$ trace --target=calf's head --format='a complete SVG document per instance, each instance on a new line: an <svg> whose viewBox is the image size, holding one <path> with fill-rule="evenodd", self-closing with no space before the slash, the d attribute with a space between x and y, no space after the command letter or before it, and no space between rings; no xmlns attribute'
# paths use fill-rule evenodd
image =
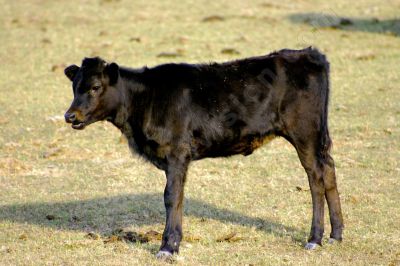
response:
<svg viewBox="0 0 400 266"><path fill-rule="evenodd" d="M100 58L96 57L97 58L85 58L82 62L81 68L75 65L67 66L64 71L65 75L72 81L72 85L74 98L70 107L65 114L65 119L67 123L71 123L73 129L83 129L88 125L97 121L107 119L115 113L118 107L120 95L116 86L118 82L119 74L119 69L118 65L114 63L108 64Z"/></svg>

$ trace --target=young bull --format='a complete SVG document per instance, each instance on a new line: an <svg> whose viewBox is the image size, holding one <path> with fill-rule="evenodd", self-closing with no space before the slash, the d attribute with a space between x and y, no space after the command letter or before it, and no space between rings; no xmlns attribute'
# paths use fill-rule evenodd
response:
<svg viewBox="0 0 400 266"><path fill-rule="evenodd" d="M106 120L115 125L127 138L131 149L165 172L167 179L164 194L166 213L166 224L158 257L167 257L178 251L182 236L182 209L186 172L191 161L209 157L223 157L239 154L248 155L274 136L281 136L293 145L308 176L313 206L311 232L306 248L312 249L321 244L324 230L324 197L328 204L331 227L330 242L336 240L341 241L343 224L339 197L336 182L334 162L329 153L331 142L328 129L329 64L323 54L312 48L301 50L282 50L268 55L218 64L166 64L150 68L133 69L119 66L115 63L109 64L99 58L84 58L81 67L71 65L65 69L65 74L72 82L74 100L65 115L66 122L71 123L74 129L83 129L88 125L97 121Z"/></svg>

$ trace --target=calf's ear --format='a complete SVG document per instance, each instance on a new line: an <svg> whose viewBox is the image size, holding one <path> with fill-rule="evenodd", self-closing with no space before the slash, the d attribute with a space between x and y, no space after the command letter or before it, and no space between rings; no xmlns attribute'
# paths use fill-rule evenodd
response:
<svg viewBox="0 0 400 266"><path fill-rule="evenodd" d="M73 81L76 75L79 70L79 67L75 65L71 65L67 67L66 67L64 71L65 75L72 81Z"/></svg>
<svg viewBox="0 0 400 266"><path fill-rule="evenodd" d="M106 72L109 78L109 85L113 85L118 81L119 73L119 67L116 63L112 63L106 66Z"/></svg>

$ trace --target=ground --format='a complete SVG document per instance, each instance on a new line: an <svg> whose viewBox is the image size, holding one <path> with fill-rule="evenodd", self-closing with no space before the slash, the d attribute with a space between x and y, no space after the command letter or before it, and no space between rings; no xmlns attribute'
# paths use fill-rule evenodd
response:
<svg viewBox="0 0 400 266"><path fill-rule="evenodd" d="M311 0L201 1L137 1L119 0L54 1L48 0L16 1L0 0L0 225L0 265L156 265L161 263L154 258L159 246L158 233L163 231L164 215L162 196L165 180L163 173L131 154L120 133L109 124L102 122L90 126L83 131L75 131L63 122L63 115L72 100L71 84L63 74L64 66L74 63L79 64L83 57L97 55L125 66L139 67L167 62L199 62L222 61L263 54L282 48L301 48L313 45L326 53L331 63L330 127L345 224L344 241L338 245L324 245L313 252L304 250L311 222L311 200L306 176L292 147L282 139L277 139L247 157L237 156L226 159L208 159L193 163L190 168L186 190L184 228L185 240L173 263L180 265L316 265L364 265L368 264L400 265L400 129L399 63L400 59L400 2L396 0L381 1L361 0L356 2ZM331 229L326 218L326 237ZM137 243L135 233L142 236Z"/></svg>

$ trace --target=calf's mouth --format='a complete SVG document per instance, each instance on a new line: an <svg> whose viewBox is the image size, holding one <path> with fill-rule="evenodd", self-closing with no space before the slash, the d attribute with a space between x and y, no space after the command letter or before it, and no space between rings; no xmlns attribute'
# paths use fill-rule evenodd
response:
<svg viewBox="0 0 400 266"><path fill-rule="evenodd" d="M85 128L86 127L86 123L84 122L80 122L76 121L78 122L73 122L71 126L73 129L81 130Z"/></svg>

